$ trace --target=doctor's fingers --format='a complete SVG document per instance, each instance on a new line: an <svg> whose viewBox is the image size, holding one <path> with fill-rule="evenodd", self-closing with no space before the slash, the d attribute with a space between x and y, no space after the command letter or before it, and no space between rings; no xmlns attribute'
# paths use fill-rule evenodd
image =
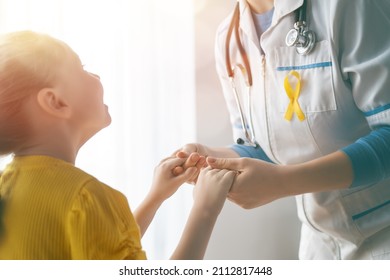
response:
<svg viewBox="0 0 390 280"><path fill-rule="evenodd" d="M227 195L227 199L233 203L244 209L252 209L263 205L267 203L261 201L261 200L255 198L253 195L249 194L238 194L230 192Z"/></svg>
<svg viewBox="0 0 390 280"><path fill-rule="evenodd" d="M203 157L198 154L199 153L193 153L188 156L179 156L181 157L173 156L167 157L163 159L160 161L160 165L167 162L172 162L174 159L176 164L180 164L181 165L186 163L187 162L195 162L199 161L199 159ZM193 165L195 165L194 163Z"/></svg>
<svg viewBox="0 0 390 280"><path fill-rule="evenodd" d="M175 168L173 171L175 175L181 174L183 171L191 167L195 167L198 169L200 169L205 166L206 162L206 161L205 157L200 155L197 153L193 153L187 158L186 158L182 165Z"/></svg>
<svg viewBox="0 0 390 280"><path fill-rule="evenodd" d="M185 183L183 182L191 183L191 178L193 178L194 174L198 173L198 171L195 167L191 167L185 170L180 174L175 176L175 177L172 179L177 181L181 184Z"/></svg>
<svg viewBox="0 0 390 280"><path fill-rule="evenodd" d="M254 183L250 180L242 173L237 175L227 196L228 200L234 203L244 209L252 209L266 204L274 200L272 194L268 193L266 188L262 188L262 186Z"/></svg>
<svg viewBox="0 0 390 280"><path fill-rule="evenodd" d="M199 152L200 148L199 150L198 144L194 143L190 143L185 145L181 148L175 151L173 155L179 157L187 157L191 154L194 153Z"/></svg>
<svg viewBox="0 0 390 280"><path fill-rule="evenodd" d="M185 145L180 149L177 151L176 156L179 156L180 158L180 154L186 155L188 156L193 153L197 153L202 156L206 157L209 155L205 152L207 152L207 147L201 144L197 143L191 143Z"/></svg>
<svg viewBox="0 0 390 280"><path fill-rule="evenodd" d="M183 167L186 169L193 166L199 169L200 169L206 166L206 159L205 157L198 154L198 153L195 153L191 154L187 161L184 163Z"/></svg>
<svg viewBox="0 0 390 280"><path fill-rule="evenodd" d="M158 167L164 169L168 169L172 171L173 172L176 167L181 166L185 163L186 159L174 157L169 157L160 161Z"/></svg>
<svg viewBox="0 0 390 280"><path fill-rule="evenodd" d="M181 157L188 157L191 153L199 151L196 145L194 144L187 144L182 147L176 150L172 155L172 156Z"/></svg>

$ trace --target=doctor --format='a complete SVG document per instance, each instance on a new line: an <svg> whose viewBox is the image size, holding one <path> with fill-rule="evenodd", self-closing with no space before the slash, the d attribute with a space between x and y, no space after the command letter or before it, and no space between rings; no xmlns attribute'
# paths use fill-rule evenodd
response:
<svg viewBox="0 0 390 280"><path fill-rule="evenodd" d="M295 195L299 217L302 222L301 239L299 255L300 259L390 259L390 37L388 33L390 26L390 2L386 0L328 0L295 1L267 0L239 0L235 11L224 20L218 30L216 40L216 54L217 70L230 115L235 144L229 147L211 147L193 143L185 145L177 153L177 157L188 157L193 151L208 157L207 164L217 168L235 169L240 172L229 195L230 200L245 208L254 208L283 197ZM190 166L202 165L189 159L177 173Z"/></svg>

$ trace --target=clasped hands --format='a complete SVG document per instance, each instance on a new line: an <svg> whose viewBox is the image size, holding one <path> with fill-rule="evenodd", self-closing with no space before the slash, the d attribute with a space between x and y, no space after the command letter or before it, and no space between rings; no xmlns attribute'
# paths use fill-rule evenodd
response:
<svg viewBox="0 0 390 280"><path fill-rule="evenodd" d="M227 197L231 201L245 209L251 209L268 203L281 197L285 196L280 180L283 176L280 174L281 168L274 164L268 163L260 160L248 158L216 158L207 155L205 146L198 144L191 144L182 149L177 151L173 154L179 158L186 159L184 163L172 170L174 175L179 175L189 168L194 168L198 169L186 183L196 183L201 169L207 167L215 169L226 169L235 171L236 175Z"/></svg>

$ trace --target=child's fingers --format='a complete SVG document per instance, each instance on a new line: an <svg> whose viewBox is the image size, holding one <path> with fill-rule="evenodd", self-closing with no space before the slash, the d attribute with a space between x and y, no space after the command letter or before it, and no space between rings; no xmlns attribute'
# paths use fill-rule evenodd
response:
<svg viewBox="0 0 390 280"><path fill-rule="evenodd" d="M177 176L181 174L185 171L183 167L181 166L176 166L172 171L173 175Z"/></svg>
<svg viewBox="0 0 390 280"><path fill-rule="evenodd" d="M179 180L186 181L187 181L194 176L195 173L196 175L197 169L196 167L190 167L187 169L183 171L185 172L181 172L183 173L177 176Z"/></svg>
<svg viewBox="0 0 390 280"><path fill-rule="evenodd" d="M204 169L204 170L209 173L217 179L220 184L219 185L228 193L233 185L237 172L232 170L222 169L213 169L213 168L209 166Z"/></svg>

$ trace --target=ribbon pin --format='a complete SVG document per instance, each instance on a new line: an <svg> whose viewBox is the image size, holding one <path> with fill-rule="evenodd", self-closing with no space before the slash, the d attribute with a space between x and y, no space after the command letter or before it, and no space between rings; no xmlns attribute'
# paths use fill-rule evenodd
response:
<svg viewBox="0 0 390 280"><path fill-rule="evenodd" d="M302 121L305 119L305 115L302 110L298 102L298 100L300 93L301 83L301 79L299 73L295 71L290 71L286 76L284 80L284 86L286 93L290 100L288 107L285 114L285 119L289 121L291 121L293 114L295 113L300 121ZM295 78L297 80L294 90L292 87L290 83L289 77Z"/></svg>

